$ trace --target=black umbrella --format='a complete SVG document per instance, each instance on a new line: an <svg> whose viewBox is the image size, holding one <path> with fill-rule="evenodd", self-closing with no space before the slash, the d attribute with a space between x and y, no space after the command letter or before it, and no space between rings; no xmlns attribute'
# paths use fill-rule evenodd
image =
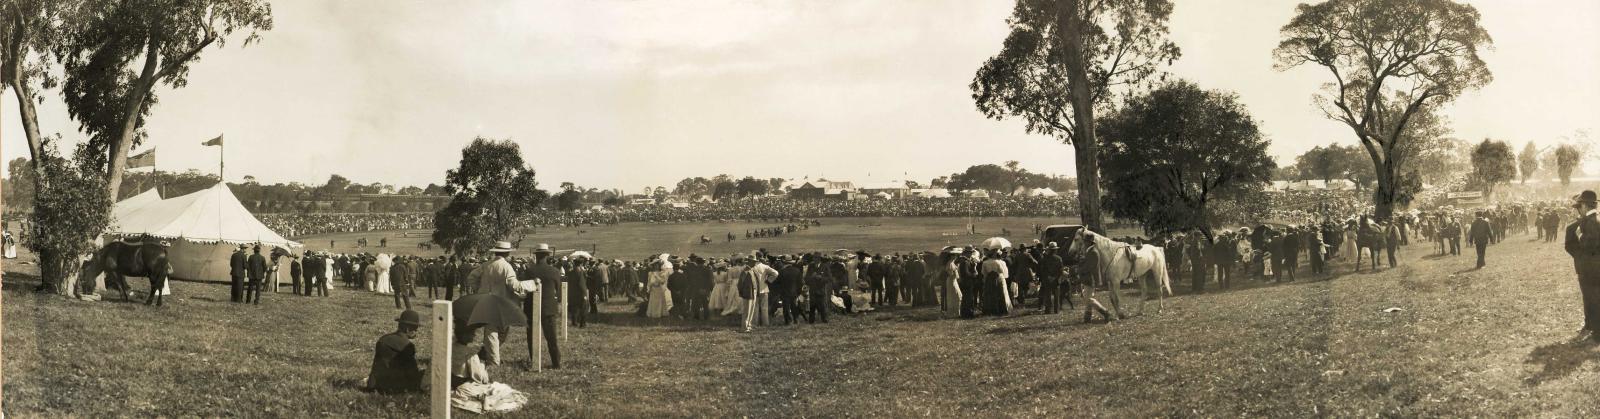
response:
<svg viewBox="0 0 1600 419"><path fill-rule="evenodd" d="M491 293L478 293L461 297L453 302L452 313L458 323L468 327L480 325L484 325L493 330L501 329L512 326L523 326L527 324L525 316L517 303L507 298Z"/></svg>

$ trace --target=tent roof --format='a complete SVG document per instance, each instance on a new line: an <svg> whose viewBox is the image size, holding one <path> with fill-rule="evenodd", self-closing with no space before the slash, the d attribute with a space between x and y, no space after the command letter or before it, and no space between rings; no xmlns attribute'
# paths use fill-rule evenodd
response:
<svg viewBox="0 0 1600 419"><path fill-rule="evenodd" d="M215 186L183 196L151 202L144 198L140 199L145 203L136 207L125 204L133 198L117 204L113 211L117 218L111 230L112 234L129 235L147 234L158 238L181 239L198 242L224 242L238 244L260 243L279 246L296 247L301 245L286 239L271 230L250 214L226 185L219 182Z"/></svg>
<svg viewBox="0 0 1600 419"><path fill-rule="evenodd" d="M1052 189L1048 188L1037 188L1039 189L1034 189L1027 194L1030 196L1035 196L1050 197L1059 196L1059 194Z"/></svg>
<svg viewBox="0 0 1600 419"><path fill-rule="evenodd" d="M112 216L114 220L124 218L126 214L151 203L161 202L162 198L154 187L141 193L118 202L113 207Z"/></svg>

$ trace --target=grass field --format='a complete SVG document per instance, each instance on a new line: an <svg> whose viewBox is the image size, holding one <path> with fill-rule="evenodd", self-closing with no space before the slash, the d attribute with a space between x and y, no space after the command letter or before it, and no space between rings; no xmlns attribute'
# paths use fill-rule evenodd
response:
<svg viewBox="0 0 1600 419"><path fill-rule="evenodd" d="M1403 248L1400 268L1351 275L1347 263L1335 266L1342 275L1283 284L1248 283L1235 289L1168 298L1166 310L1111 324L1083 324L1079 313L942 321L934 310L892 308L823 325L779 326L739 335L728 323L658 322L632 317L621 302L603 306L604 314L586 329L573 329L561 370L525 373L526 353L508 348L508 365L490 369L492 378L529 393L530 403L516 417L908 417L1392 416L1593 417L1600 413L1600 349L1566 343L1582 321L1572 267L1559 246L1516 236L1490 249L1490 267L1473 271L1471 256L1434 257L1424 244ZM155 309L136 304L79 302L33 293L32 267L7 263L4 281L4 412L9 417L246 416L414 417L427 415L427 398L371 395L353 389L370 362L372 341L391 330L397 310L382 296L340 289L329 299L270 294L259 308L229 304L222 284L176 282L167 307ZM888 221L875 232L898 231L932 237L962 228L913 219ZM920 250L942 244L886 237L824 246L895 249L899 242ZM697 234L688 225L667 226L670 233L635 238L673 243ZM763 244L778 251L807 246L802 233ZM565 246L561 232L545 232L556 247ZM825 221L825 227L854 224Z"/></svg>

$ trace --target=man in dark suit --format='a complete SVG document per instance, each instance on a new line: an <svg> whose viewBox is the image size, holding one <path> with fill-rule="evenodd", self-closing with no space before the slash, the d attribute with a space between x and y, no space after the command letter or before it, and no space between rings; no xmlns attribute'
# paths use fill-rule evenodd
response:
<svg viewBox="0 0 1600 419"><path fill-rule="evenodd" d="M534 251L535 261L527 270L527 277L522 280L536 280L542 288L541 295L541 310L538 322L548 349L553 369L560 369L561 362L556 324L560 321L560 306L563 302L559 292L559 285L563 279L560 271L546 262L551 252L547 244L539 244ZM527 293L525 297L524 310L529 319L529 327L534 327L533 322L532 303L533 293ZM534 342L531 331L527 338L529 353L532 354ZM542 362L534 358L526 368L531 371L533 367L532 362Z"/></svg>
<svg viewBox="0 0 1600 419"><path fill-rule="evenodd" d="M1484 212L1479 211L1476 218L1472 223L1468 236L1469 241L1476 248L1477 256L1476 268L1482 268L1486 265L1485 258L1486 248L1493 236L1492 228Z"/></svg>
<svg viewBox="0 0 1600 419"><path fill-rule="evenodd" d="M775 296L783 312L786 325L794 323L797 316L805 314L795 310L798 297L798 289L803 285L805 269L800 263L786 263L779 271L777 279L772 283L770 292ZM776 311L778 307L770 307L770 311ZM818 266L811 269L821 270ZM769 312L769 317L773 317L771 312Z"/></svg>
<svg viewBox="0 0 1600 419"><path fill-rule="evenodd" d="M695 256L688 272L690 282L689 286L691 302L691 317L698 320L706 320L710 319L709 299L711 291L715 286L714 275L706 260Z"/></svg>
<svg viewBox="0 0 1600 419"><path fill-rule="evenodd" d="M913 306L927 306L931 300L928 298L932 293L926 278L927 269L920 255L912 254L907 257L904 264L902 278L902 284L910 291L908 301Z"/></svg>
<svg viewBox="0 0 1600 419"><path fill-rule="evenodd" d="M1600 326L1600 214L1597 210L1597 198L1594 191L1587 190L1575 198L1574 208L1581 214L1577 220L1566 227L1564 247L1568 254L1573 257L1583 302L1584 325L1574 341L1589 340L1600 344L1600 335L1594 333Z"/></svg>
<svg viewBox="0 0 1600 419"><path fill-rule="evenodd" d="M588 310L587 303L587 277L588 273L587 258L579 257L574 260L572 268L567 271L565 279L568 290L568 314L570 326L582 328L586 327Z"/></svg>
<svg viewBox="0 0 1600 419"><path fill-rule="evenodd" d="M807 289L808 307L804 315L808 323L814 324L819 318L824 323L828 323L828 308L831 304L832 278L819 264L814 262L808 270L803 280ZM798 272L798 268L792 266L779 273L781 277L792 269Z"/></svg>
<svg viewBox="0 0 1600 419"><path fill-rule="evenodd" d="M253 247L253 254L249 256L247 267L247 273L249 280L245 301L259 306L260 294L263 280L267 271L267 265L266 258L261 255L260 244Z"/></svg>
<svg viewBox="0 0 1600 419"><path fill-rule="evenodd" d="M1061 302L1060 293L1061 280L1064 273L1064 262L1059 254L1059 245L1054 241L1048 242L1038 271L1040 282L1040 304L1042 311L1046 314L1056 314L1060 312Z"/></svg>
<svg viewBox="0 0 1600 419"><path fill-rule="evenodd" d="M302 295L302 283L303 269L301 259L299 256L291 255L289 260L290 268L289 273L291 278L293 294Z"/></svg>
<svg viewBox="0 0 1600 419"><path fill-rule="evenodd" d="M247 257L244 252L246 245L240 244L230 258L231 296L231 301L237 303L244 302L244 286L247 275Z"/></svg>

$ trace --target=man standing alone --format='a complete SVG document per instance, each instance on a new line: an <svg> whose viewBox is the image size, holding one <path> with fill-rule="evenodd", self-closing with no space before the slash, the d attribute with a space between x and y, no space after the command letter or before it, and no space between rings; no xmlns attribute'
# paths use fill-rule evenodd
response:
<svg viewBox="0 0 1600 419"><path fill-rule="evenodd" d="M529 280L535 281L535 287L541 290L541 313L531 313L531 294L525 302L525 315L530 317L529 327L540 327L550 356L552 369L560 369L561 362L556 324L560 321L560 312L559 305L563 303L559 290L559 285L563 279L560 270L546 262L552 252L547 244L540 243L534 250L535 261L528 270ZM528 335L528 345L531 356L534 343L531 331ZM532 371L534 362L543 362L537 359L530 359L527 369ZM533 325L531 317L538 314L538 325ZM501 258L496 260L504 261L503 254L495 254ZM509 243L502 242L505 246L509 252Z"/></svg>
<svg viewBox="0 0 1600 419"><path fill-rule="evenodd" d="M1578 220L1567 226L1565 237L1565 250L1573 257L1583 302L1584 324L1574 342L1587 340L1600 344L1600 336L1594 333L1596 328L1600 328L1600 216L1597 212L1597 199L1595 191L1587 190L1575 198L1574 208L1581 214Z"/></svg>
<svg viewBox="0 0 1600 419"><path fill-rule="evenodd" d="M1489 223L1484 213L1480 211L1477 215L1476 219L1472 222L1469 233L1469 241L1474 245L1477 255L1477 259L1476 268L1482 268L1486 266L1485 258L1486 248L1490 241L1493 234Z"/></svg>

